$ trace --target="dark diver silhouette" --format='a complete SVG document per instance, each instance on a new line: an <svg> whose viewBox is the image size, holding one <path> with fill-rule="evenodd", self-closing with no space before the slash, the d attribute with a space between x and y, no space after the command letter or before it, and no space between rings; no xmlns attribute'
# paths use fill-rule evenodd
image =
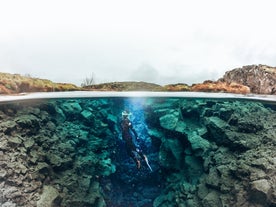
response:
<svg viewBox="0 0 276 207"><path fill-rule="evenodd" d="M131 122L128 117L132 114L128 111L126 110L122 112L122 118L121 123L122 137L125 142L127 154L133 159L136 164L137 169L140 169L141 167L141 163L140 159L144 159L147 165L151 171L152 171L151 165L150 167L146 154L143 154L142 150L137 147L133 141L133 135L137 141L139 139L138 135Z"/></svg>

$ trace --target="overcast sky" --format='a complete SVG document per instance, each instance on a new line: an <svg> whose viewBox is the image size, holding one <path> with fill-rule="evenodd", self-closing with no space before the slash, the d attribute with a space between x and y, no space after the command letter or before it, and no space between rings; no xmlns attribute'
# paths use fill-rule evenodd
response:
<svg viewBox="0 0 276 207"><path fill-rule="evenodd" d="M0 0L0 72L28 74L34 77L45 78L57 82L68 82L80 85L85 78L94 75L96 83L116 81L145 81L161 84L176 83L180 82L189 84L203 81L208 79L215 80L223 75L225 71L245 65L256 64L264 64L276 67L276 30L275 23L276 17L274 0L117 0L8 0Z"/></svg>

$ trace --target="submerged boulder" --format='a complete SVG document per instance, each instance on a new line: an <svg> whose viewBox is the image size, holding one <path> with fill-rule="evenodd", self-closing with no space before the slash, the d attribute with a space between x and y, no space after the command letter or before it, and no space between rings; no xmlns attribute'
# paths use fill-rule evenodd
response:
<svg viewBox="0 0 276 207"><path fill-rule="evenodd" d="M167 114L161 117L160 118L160 125L164 128L168 130L172 130L175 129L176 125L177 126L178 119L178 115L176 114Z"/></svg>
<svg viewBox="0 0 276 207"><path fill-rule="evenodd" d="M231 141L227 135L226 132L230 130L230 128L229 124L218 117L214 116L210 117L205 117L205 120L204 118L205 125L211 135L210 138L219 144L227 144L231 143Z"/></svg>
<svg viewBox="0 0 276 207"><path fill-rule="evenodd" d="M203 156L203 154L204 154L210 150L211 150L211 143L207 140L198 135L196 132L193 132L188 134L188 141L190 142L192 150L193 150L194 154L198 155L199 156Z"/></svg>
<svg viewBox="0 0 276 207"><path fill-rule="evenodd" d="M211 193L210 191L204 199L203 198L204 207L223 207L219 197L219 193L218 193L215 191L211 191Z"/></svg>
<svg viewBox="0 0 276 207"><path fill-rule="evenodd" d="M39 120L35 115L29 114L31 115L23 115L16 118L15 120L18 125L23 128L38 128L39 126Z"/></svg>
<svg viewBox="0 0 276 207"><path fill-rule="evenodd" d="M71 120L74 119L78 118L79 117L82 110L82 108L79 103L80 102L76 101L72 100L74 101L67 101L63 103L62 104L60 107L65 115L67 119Z"/></svg>
<svg viewBox="0 0 276 207"><path fill-rule="evenodd" d="M59 206L60 200L60 198L58 190L51 186L44 185L43 190L40 198L37 202L37 207L55 207Z"/></svg>
<svg viewBox="0 0 276 207"><path fill-rule="evenodd" d="M259 203L263 205L267 205L267 202L269 194L271 190L271 187L269 183L266 179L260 179L262 180L258 180L251 182L250 196L253 201L257 203Z"/></svg>
<svg viewBox="0 0 276 207"><path fill-rule="evenodd" d="M93 124L95 120L95 115L91 112L93 111L87 110L83 110L81 113L81 115L85 122L89 125Z"/></svg>

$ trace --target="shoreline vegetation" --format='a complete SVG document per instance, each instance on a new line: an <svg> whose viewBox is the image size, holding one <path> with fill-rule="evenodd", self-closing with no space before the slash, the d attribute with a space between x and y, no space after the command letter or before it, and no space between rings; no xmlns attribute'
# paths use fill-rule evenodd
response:
<svg viewBox="0 0 276 207"><path fill-rule="evenodd" d="M176 92L184 91L201 92L220 92L242 94L254 93L259 94L269 94L276 95L276 67L272 67L264 65L251 65L227 71L223 77L216 81L207 80L202 83L198 83L190 85L183 83L170 84L162 86L157 84L144 82L136 82L132 81L126 82L114 82L97 84L84 84L80 87L70 83L56 83L46 79L34 78L29 75L24 75L4 73L0 73L0 95L36 92L45 92L68 91L153 91ZM84 80L87 82L87 78Z"/></svg>

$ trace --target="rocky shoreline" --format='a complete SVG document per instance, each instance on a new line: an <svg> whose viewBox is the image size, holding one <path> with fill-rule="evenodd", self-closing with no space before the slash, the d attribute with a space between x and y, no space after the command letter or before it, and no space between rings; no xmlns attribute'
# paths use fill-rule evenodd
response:
<svg viewBox="0 0 276 207"><path fill-rule="evenodd" d="M256 102L236 101L224 101L201 99L187 99L149 98L141 102L131 102L126 98L104 99L65 99L7 104L0 105L0 203L2 207L31 206L43 207L48 206L64 207L107 206L151 206L158 207L167 206L208 207L262 207L276 207L276 157L275 108ZM135 116L134 123L143 141L142 146L148 156L153 169L152 173L144 166L139 172L130 158L125 154L118 124L121 112L126 106L130 108Z"/></svg>
<svg viewBox="0 0 276 207"><path fill-rule="evenodd" d="M261 65L252 65L244 66L241 68L237 68L227 72L224 75L219 81L228 83L232 83L234 82L243 85L248 86L250 89L251 93L260 94L276 94L276 68L259 64Z"/></svg>
<svg viewBox="0 0 276 207"><path fill-rule="evenodd" d="M195 83L190 86L184 83L170 84L163 86L157 84L144 82L136 82L132 81L126 82L115 82L87 85L82 83L82 87L78 87L72 84L60 83L55 83L51 81L43 79L34 78L27 76L22 76L18 74L14 74L0 73L0 94L14 94L30 92L43 92L66 91L179 91L186 92L184 91L201 92L218 92L242 94L254 93L257 94L265 94L276 95L276 67L272 67L264 65L250 65L230 70L225 73L223 77L216 81L207 80L202 83ZM89 78L86 82L94 83L93 79L89 82Z"/></svg>

